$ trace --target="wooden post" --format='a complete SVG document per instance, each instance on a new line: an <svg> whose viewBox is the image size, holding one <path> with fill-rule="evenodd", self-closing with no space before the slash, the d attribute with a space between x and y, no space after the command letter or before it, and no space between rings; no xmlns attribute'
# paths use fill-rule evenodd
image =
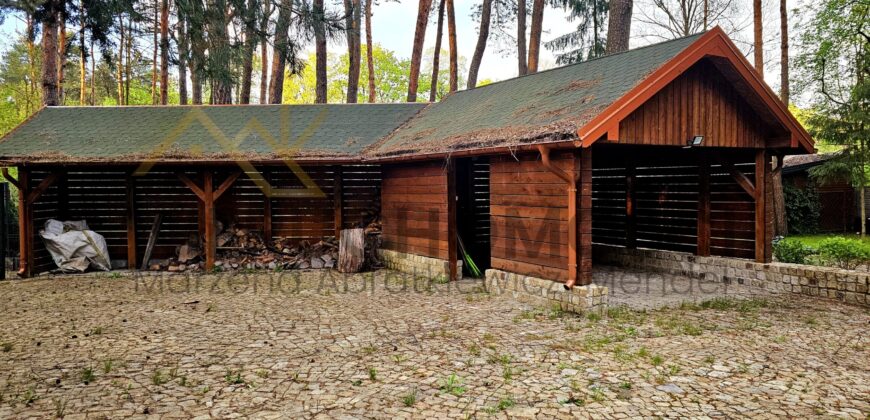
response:
<svg viewBox="0 0 870 420"><path fill-rule="evenodd" d="M57 196L58 212L57 216L59 220L64 221L68 219L69 198L68 179L66 171L62 170L58 172L57 191Z"/></svg>
<svg viewBox="0 0 870 420"><path fill-rule="evenodd" d="M578 226L579 234L578 242L579 254L579 268L577 276L579 285L588 285L592 283L592 148L582 148L578 150L579 156L579 177L577 183L577 188L579 196L578 214L577 216L579 220Z"/></svg>
<svg viewBox="0 0 870 420"><path fill-rule="evenodd" d="M264 190L263 213L263 236L267 243L271 243L273 234L272 227L272 189L270 172L268 168L264 168L263 172L263 176L266 182L266 185Z"/></svg>
<svg viewBox="0 0 870 420"><path fill-rule="evenodd" d="M625 241L626 248L632 249L636 248L636 241L637 237L636 228L636 171L636 161L631 157L626 158L626 201L625 210L626 214L625 227Z"/></svg>
<svg viewBox="0 0 870 420"><path fill-rule="evenodd" d="M711 230L710 226L711 210L710 183L710 164L706 154L702 150L699 159L699 186L698 205L697 228L697 247L696 254L700 256L710 256L710 242Z"/></svg>
<svg viewBox="0 0 870 420"><path fill-rule="evenodd" d="M205 270L209 272L213 270L216 256L216 242L214 197L213 174L209 169L203 172L203 190L204 195L203 199L204 215L203 221L205 234L205 254L206 258L205 265Z"/></svg>
<svg viewBox="0 0 870 420"><path fill-rule="evenodd" d="M32 276L33 251L32 246L33 233L32 226L33 213L32 205L28 203L27 197L30 192L30 170L27 168L19 167L18 173L19 203L19 269L18 273L19 277L27 278Z"/></svg>
<svg viewBox="0 0 870 420"><path fill-rule="evenodd" d="M755 159L755 183L754 187L755 211L755 258L757 262L766 263L770 262L771 258L770 240L772 239L768 233L768 224L773 221L768 217L767 197L770 173L770 154L766 149L756 151Z"/></svg>
<svg viewBox="0 0 870 420"><path fill-rule="evenodd" d="M334 173L334 185L333 189L334 209L334 230L336 239L340 239L343 226L343 219L342 174L342 166L335 166Z"/></svg>
<svg viewBox="0 0 870 420"><path fill-rule="evenodd" d="M448 158L446 179L447 185L447 195L446 199L447 203L447 221L448 227L447 238L449 279L452 281L458 280L457 263L457 229L456 206L456 184L455 167L456 163L454 159Z"/></svg>
<svg viewBox="0 0 870 420"><path fill-rule="evenodd" d="M127 265L129 269L136 269L137 263L137 248L136 235L135 212L135 180L132 175L128 175L126 179L126 217L127 239Z"/></svg>

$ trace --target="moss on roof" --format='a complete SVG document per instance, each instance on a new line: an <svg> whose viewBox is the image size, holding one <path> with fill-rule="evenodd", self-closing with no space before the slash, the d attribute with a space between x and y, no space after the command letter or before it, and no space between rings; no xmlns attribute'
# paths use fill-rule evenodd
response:
<svg viewBox="0 0 870 420"><path fill-rule="evenodd" d="M46 107L7 135L0 144L0 157L7 160L92 162L162 160L229 160L236 159L267 160L290 156L294 158L317 159L357 158L364 148L381 139L423 108L425 104L323 104L317 105L167 106L93 107Z"/></svg>
<svg viewBox="0 0 870 420"><path fill-rule="evenodd" d="M379 157L425 153L441 153L472 148L513 145L575 136L578 129L639 83L648 75L685 49L703 34L664 42L492 84L450 95L441 102L427 108L368 151L370 155Z"/></svg>

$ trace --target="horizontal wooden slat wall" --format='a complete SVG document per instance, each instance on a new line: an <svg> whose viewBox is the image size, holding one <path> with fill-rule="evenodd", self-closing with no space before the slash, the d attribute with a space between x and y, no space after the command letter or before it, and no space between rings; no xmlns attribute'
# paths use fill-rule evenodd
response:
<svg viewBox="0 0 870 420"><path fill-rule="evenodd" d="M381 213L383 225L383 248L392 250L447 260L448 256L447 234L448 230L447 209L447 170L442 162L428 162L416 164L387 166L383 167L383 176L381 192Z"/></svg>
<svg viewBox="0 0 870 420"><path fill-rule="evenodd" d="M125 261L127 240L126 221L126 178L135 168L121 167L104 169L72 168L65 171L63 176L38 199L34 206L34 264L35 272L53 269L54 265L38 234L47 219L86 220L90 228L106 238L111 259ZM133 177L134 188L137 254L140 259L145 250L153 221L158 212L164 215L152 258L158 259L174 256L176 248L192 237L197 238L200 232L199 203L194 193L178 179L179 167L157 167L150 169L145 175ZM334 199L333 195L335 167L331 166L303 167L308 177L318 186L311 197L276 197L272 199L273 236L315 241L334 234ZM381 174L379 165L352 165L343 168L343 222L345 227L359 227L375 218L379 212ZM262 231L264 224L265 196L261 188L253 180L253 173L240 176L229 190L216 203L216 217L221 223ZM274 188L304 188L301 179L286 166L256 168L270 178ZM219 185L235 168L216 168L215 184ZM35 187L51 171L35 170L30 183ZM180 170L200 185L201 177L194 170Z"/></svg>
<svg viewBox="0 0 870 420"><path fill-rule="evenodd" d="M669 148L652 151L635 146L596 147L593 160L593 241L597 243L623 246L627 245L627 219L626 215L628 155L635 164L635 232L636 247L697 253L698 244L699 170L700 153L710 153L706 150ZM742 189L730 173L720 165L713 163L710 170L711 211L710 250L712 255L746 258L754 258L754 240L755 230L754 199ZM712 153L731 163L749 179L754 179L754 162L749 162L753 152L743 153Z"/></svg>
<svg viewBox="0 0 870 420"><path fill-rule="evenodd" d="M705 136L703 147L730 147L755 148L764 147L764 139L770 136L769 130L750 106L712 64L702 60L659 92L620 123L619 140L621 144L668 145L685 145L690 137L697 135Z"/></svg>
<svg viewBox="0 0 870 420"><path fill-rule="evenodd" d="M496 269L548 279L563 281L567 280L567 245L568 235L567 210L568 204L566 183L544 167L537 153L517 156L498 156L490 159L491 266ZM552 153L551 160L555 166L569 172L574 170L574 159L571 153Z"/></svg>
<svg viewBox="0 0 870 420"><path fill-rule="evenodd" d="M711 168L710 184L711 196L711 254L730 257L747 258L755 258L755 199L739 186L732 176L720 166L714 164ZM754 180L754 162L749 163L741 163L734 165L738 170L746 175L750 180Z"/></svg>
<svg viewBox="0 0 870 420"><path fill-rule="evenodd" d="M86 220L90 229L102 235L106 240L110 258L115 259L126 259L127 230L126 223L126 188L125 183L127 171L121 170L107 171L81 171L71 170L65 173L65 178L59 181L59 185L67 187L66 199L67 205L62 210L61 218L65 220Z"/></svg>
<svg viewBox="0 0 870 420"><path fill-rule="evenodd" d="M39 232L44 229L46 221L53 218L57 219L60 213L58 187L56 182L46 190L33 205L33 233L32 242L34 250L32 272L35 274L51 270L57 268L45 246L42 238L40 237ZM35 170L31 172L29 185L31 189L36 187L39 183L49 175L50 171Z"/></svg>

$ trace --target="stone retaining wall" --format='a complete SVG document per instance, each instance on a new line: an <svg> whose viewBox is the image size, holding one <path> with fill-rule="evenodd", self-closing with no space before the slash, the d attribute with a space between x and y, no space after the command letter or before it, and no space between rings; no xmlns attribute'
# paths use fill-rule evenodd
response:
<svg viewBox="0 0 870 420"><path fill-rule="evenodd" d="M593 264L613 265L617 266L685 276L698 279L709 280L714 279L729 283L736 283L764 289L770 292L803 294L809 296L819 296L834 299L848 303L870 306L870 295L867 290L870 285L870 273L826 267L780 263L765 264L743 259L719 257L704 257L678 252L643 249L632 249L603 245L595 245L593 249Z"/></svg>
<svg viewBox="0 0 870 420"><path fill-rule="evenodd" d="M506 294L521 302L539 306L549 307L558 306L562 311L581 313L602 309L607 305L608 288L593 284L585 286L576 286L570 290L565 290L563 283L494 269L487 269L485 276L485 287L488 293L492 295Z"/></svg>
<svg viewBox="0 0 870 420"><path fill-rule="evenodd" d="M406 253L384 249L380 249L379 254L385 267L391 269L417 276L421 276L429 278L443 280L449 278L449 261L419 255ZM462 279L462 262L460 259L457 263L457 269L458 277Z"/></svg>

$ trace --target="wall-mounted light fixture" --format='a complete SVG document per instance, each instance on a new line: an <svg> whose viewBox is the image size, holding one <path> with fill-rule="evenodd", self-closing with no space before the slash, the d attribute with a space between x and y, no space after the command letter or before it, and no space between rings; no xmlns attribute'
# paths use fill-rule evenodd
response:
<svg viewBox="0 0 870 420"><path fill-rule="evenodd" d="M696 135L689 139L687 143L686 148L697 147L702 145L704 138L704 136Z"/></svg>

